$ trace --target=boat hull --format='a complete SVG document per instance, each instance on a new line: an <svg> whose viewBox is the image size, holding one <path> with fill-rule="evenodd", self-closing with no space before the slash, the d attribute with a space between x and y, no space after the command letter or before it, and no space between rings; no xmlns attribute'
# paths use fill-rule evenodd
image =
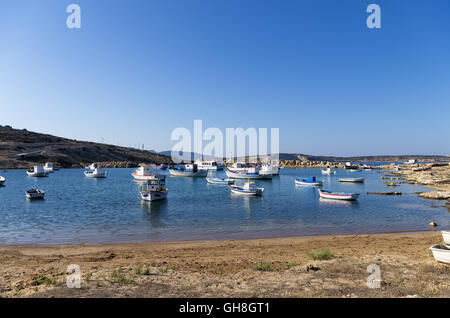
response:
<svg viewBox="0 0 450 318"><path fill-rule="evenodd" d="M106 178L107 174L106 170L105 172L104 172L93 174L95 173L85 171L84 173L87 178Z"/></svg>
<svg viewBox="0 0 450 318"><path fill-rule="evenodd" d="M362 183L364 182L364 178L340 178L339 180L340 182L357 183Z"/></svg>
<svg viewBox="0 0 450 318"><path fill-rule="evenodd" d="M220 184L224 185L233 184L234 182L233 180L227 179L208 178L206 178L207 182L213 184Z"/></svg>
<svg viewBox="0 0 450 318"><path fill-rule="evenodd" d="M47 173L45 172L31 172L27 171L27 175L30 177L46 177L47 175Z"/></svg>
<svg viewBox="0 0 450 318"><path fill-rule="evenodd" d="M445 243L446 244L450 246L450 231L441 231L443 238L443 239Z"/></svg>
<svg viewBox="0 0 450 318"><path fill-rule="evenodd" d="M323 191L319 190L319 194L321 198L337 200L358 200L356 199L360 196L359 195L358 193L336 193Z"/></svg>
<svg viewBox="0 0 450 318"><path fill-rule="evenodd" d="M310 182L304 181L299 179L295 179L295 185L310 186L322 186L322 181Z"/></svg>
<svg viewBox="0 0 450 318"><path fill-rule="evenodd" d="M142 190L141 195L142 200L151 202L152 201L158 201L167 199L168 191L143 191Z"/></svg>
<svg viewBox="0 0 450 318"><path fill-rule="evenodd" d="M226 173L227 177L235 179L251 179L253 180L258 179L272 179L272 175L262 175L258 173L238 173L227 170L226 169Z"/></svg>
<svg viewBox="0 0 450 318"><path fill-rule="evenodd" d="M179 170L173 169L169 169L169 171L172 176L181 177L206 177L208 172L208 170L199 170L195 172L193 171Z"/></svg>
<svg viewBox="0 0 450 318"><path fill-rule="evenodd" d="M433 255L436 260L436 261L448 264L450 264L450 247L449 247L442 245L434 245L430 247L430 251L431 250Z"/></svg>
<svg viewBox="0 0 450 318"><path fill-rule="evenodd" d="M30 200L44 199L45 193L45 192L41 191L43 192L33 193L26 192L26 198Z"/></svg>

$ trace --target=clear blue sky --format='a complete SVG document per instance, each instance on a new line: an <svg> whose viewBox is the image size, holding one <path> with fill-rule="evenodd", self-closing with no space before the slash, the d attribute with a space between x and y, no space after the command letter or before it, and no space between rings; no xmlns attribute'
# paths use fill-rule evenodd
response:
<svg viewBox="0 0 450 318"><path fill-rule="evenodd" d="M3 0L0 4L0 124L84 140L96 141L133 146L144 143L147 149L169 150L175 142L170 140L171 131L178 126L193 129L193 119L202 119L205 127L280 128L280 151L327 155L410 154L450 154L450 0L398 1L361 0L325 1L197 0L124 1L98 0L47 0L43 1ZM77 30L66 28L66 6L72 3L80 4L82 12L82 28ZM381 6L382 29L366 28L366 6L375 2Z"/></svg>

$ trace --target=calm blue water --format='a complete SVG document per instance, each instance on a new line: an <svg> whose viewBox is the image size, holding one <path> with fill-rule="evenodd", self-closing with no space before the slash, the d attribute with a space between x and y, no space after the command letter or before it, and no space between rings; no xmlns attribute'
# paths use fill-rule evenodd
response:
<svg viewBox="0 0 450 318"><path fill-rule="evenodd" d="M405 184L395 188L388 188L379 177L384 175L375 171L352 172L340 170L334 176L322 176L319 169L281 169L281 175L270 181L256 181L265 189L263 197L245 197L231 194L226 186L207 184L203 178L184 178L168 177L169 198L165 201L151 203L141 202L139 194L140 184L134 181L129 173L135 169L108 169L108 179L88 179L83 176L83 169L65 169L52 174L47 178L28 178L24 170L0 171L7 179L5 186L0 188L0 244L62 244L211 239L230 239L335 234L366 233L397 231L426 230L431 219L444 227L449 225L450 215L444 207L434 207L443 203L420 199L415 193L425 188ZM358 202L321 201L317 191L313 188L294 186L294 178L315 176L325 181L323 189L362 193ZM38 188L46 191L45 201L26 201L24 191L31 188ZM366 177L365 184L343 184L338 182L339 176ZM366 191L387 191L391 190L409 193L398 197L367 195ZM221 172L217 175L221 177L225 173Z"/></svg>

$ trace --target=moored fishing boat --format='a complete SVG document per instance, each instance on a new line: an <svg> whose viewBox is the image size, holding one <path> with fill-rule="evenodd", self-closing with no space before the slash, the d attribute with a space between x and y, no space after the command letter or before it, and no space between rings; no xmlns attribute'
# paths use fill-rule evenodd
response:
<svg viewBox="0 0 450 318"><path fill-rule="evenodd" d="M43 166L45 172L49 173L59 170L59 168L55 166L50 162L47 162L44 166L44 168Z"/></svg>
<svg viewBox="0 0 450 318"><path fill-rule="evenodd" d="M256 167L251 167L253 168L248 168L242 171L234 171L236 172L230 171L227 167L226 172L226 174L228 178L239 179L272 179L272 175L264 175L259 173L259 169Z"/></svg>
<svg viewBox="0 0 450 318"><path fill-rule="evenodd" d="M169 171L172 176L181 177L206 177L208 172L208 170L198 170L197 165L195 164L185 164L183 165L179 165L175 167L169 168Z"/></svg>
<svg viewBox="0 0 450 318"><path fill-rule="evenodd" d="M160 170L165 170L169 167L165 164L160 164L159 167Z"/></svg>
<svg viewBox="0 0 450 318"><path fill-rule="evenodd" d="M229 167L225 168L232 172L243 172L247 170L249 168L255 168L257 164L253 164L244 162L236 162L231 165L231 167Z"/></svg>
<svg viewBox="0 0 450 318"><path fill-rule="evenodd" d="M168 194L168 190L165 186L165 175L152 175L151 177L146 179L147 185L145 189L141 189L140 193L142 200L147 201L155 201L162 200L166 199Z"/></svg>
<svg viewBox="0 0 450 318"><path fill-rule="evenodd" d="M430 249L436 261L448 264L450 264L450 248L449 246L441 245L437 244L430 247Z"/></svg>
<svg viewBox="0 0 450 318"><path fill-rule="evenodd" d="M362 183L364 182L364 178L339 178L340 183L341 182L358 183Z"/></svg>
<svg viewBox="0 0 450 318"><path fill-rule="evenodd" d="M338 192L334 192L318 189L320 197L327 199L344 200L355 200L359 197L359 193L354 193Z"/></svg>
<svg viewBox="0 0 450 318"><path fill-rule="evenodd" d="M138 168L133 172L131 174L135 180L141 181L145 181L153 179L154 173L152 174L150 166L146 165L145 166L141 166Z"/></svg>
<svg viewBox="0 0 450 318"><path fill-rule="evenodd" d="M254 182L247 181L244 185L230 185L228 186L232 193L242 195L262 195L264 188L260 188L255 186Z"/></svg>
<svg viewBox="0 0 450 318"><path fill-rule="evenodd" d="M100 166L96 166L98 167L91 171L84 171L85 176L88 178L106 178L107 174L107 172L101 170Z"/></svg>
<svg viewBox="0 0 450 318"><path fill-rule="evenodd" d="M328 168L326 169L321 171L323 175L324 174L329 175L334 174L337 172L331 169L332 168Z"/></svg>
<svg viewBox="0 0 450 318"><path fill-rule="evenodd" d="M279 166L271 163L262 163L259 167L259 174L262 175L279 175Z"/></svg>
<svg viewBox="0 0 450 318"><path fill-rule="evenodd" d="M36 189L31 189L27 191L26 192L26 198L29 199L43 199L45 194L46 193L42 190Z"/></svg>
<svg viewBox="0 0 450 318"><path fill-rule="evenodd" d="M319 180L316 180L316 177L309 177L306 179L302 179L296 178L295 181L295 185L316 186L322 186L323 182L324 181Z"/></svg>
<svg viewBox="0 0 450 318"><path fill-rule="evenodd" d="M34 166L33 169L27 170L27 175L31 177L46 177L47 175L47 174L42 166Z"/></svg>
<svg viewBox="0 0 450 318"><path fill-rule="evenodd" d="M196 159L195 164L197 164L198 170L211 170L216 171L223 170L223 168L222 164L213 160L204 160L206 161L201 160L197 160Z"/></svg>
<svg viewBox="0 0 450 318"><path fill-rule="evenodd" d="M6 180L6 178L2 176L0 176L0 186L4 184Z"/></svg>
<svg viewBox="0 0 450 318"><path fill-rule="evenodd" d="M224 185L230 184L234 184L234 180L228 179L213 178L209 178L207 177L206 179L208 183L215 184L226 184Z"/></svg>
<svg viewBox="0 0 450 318"><path fill-rule="evenodd" d="M354 165L350 162L346 162L344 167L345 169L354 170L358 170L359 168L359 166L358 165Z"/></svg>

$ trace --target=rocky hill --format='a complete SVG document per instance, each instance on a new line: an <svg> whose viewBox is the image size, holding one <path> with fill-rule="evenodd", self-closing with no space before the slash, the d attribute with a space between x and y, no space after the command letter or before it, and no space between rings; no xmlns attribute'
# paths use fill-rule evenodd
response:
<svg viewBox="0 0 450 318"><path fill-rule="evenodd" d="M93 162L101 162L111 167L131 167L136 166L140 163L154 164L167 163L171 162L170 157L144 150L92 142L80 141L43 134L29 131L25 129L21 130L10 127L10 126L0 126L0 169L15 168L27 168L37 163L42 164L48 161L52 162L62 167L82 167Z"/></svg>

